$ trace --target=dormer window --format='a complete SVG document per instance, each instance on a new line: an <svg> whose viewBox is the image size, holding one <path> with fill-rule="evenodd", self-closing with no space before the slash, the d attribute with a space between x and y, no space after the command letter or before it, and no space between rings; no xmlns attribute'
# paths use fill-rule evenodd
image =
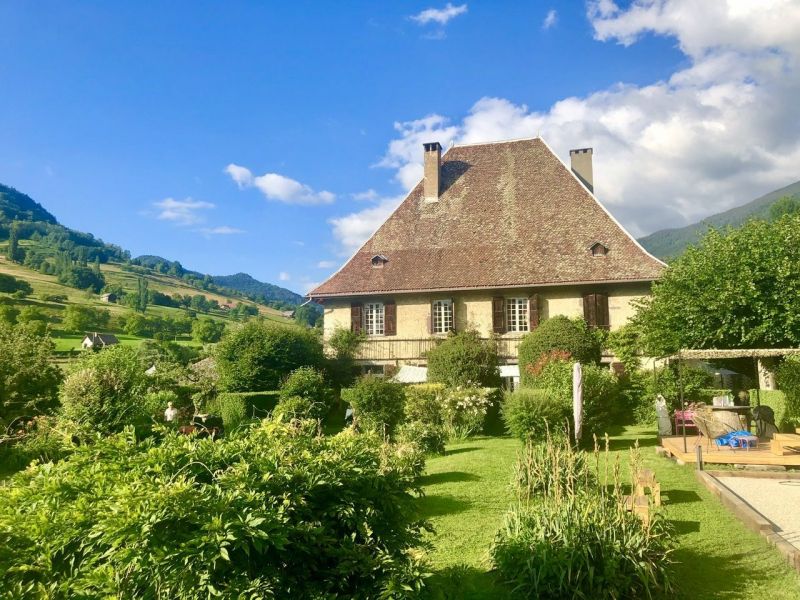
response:
<svg viewBox="0 0 800 600"><path fill-rule="evenodd" d="M381 255L376 255L371 258L371 266L374 268L382 268L388 260L387 256Z"/></svg>
<svg viewBox="0 0 800 600"><path fill-rule="evenodd" d="M608 249L605 245L599 242L595 242L590 248L591 255L594 257L603 257L607 255Z"/></svg>

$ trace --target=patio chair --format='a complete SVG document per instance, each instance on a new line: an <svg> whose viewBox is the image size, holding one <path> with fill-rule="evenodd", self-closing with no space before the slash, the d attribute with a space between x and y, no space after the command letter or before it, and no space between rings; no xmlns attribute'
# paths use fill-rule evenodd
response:
<svg viewBox="0 0 800 600"><path fill-rule="evenodd" d="M712 441L736 430L715 419L713 413L710 408L697 407L694 412L694 419L700 438L705 437L707 449L710 451Z"/></svg>
<svg viewBox="0 0 800 600"><path fill-rule="evenodd" d="M698 430L697 426L694 420L694 411L691 409L685 409L683 410L675 410L674 413L675 431L676 435L682 433L683 431L682 427L685 427L687 431L691 431L696 434Z"/></svg>

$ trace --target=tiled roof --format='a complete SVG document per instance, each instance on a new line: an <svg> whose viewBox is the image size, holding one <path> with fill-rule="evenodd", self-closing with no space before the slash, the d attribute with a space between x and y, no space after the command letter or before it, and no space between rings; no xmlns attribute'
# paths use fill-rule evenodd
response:
<svg viewBox="0 0 800 600"><path fill-rule="evenodd" d="M395 292L494 288L620 281L648 281L658 278L665 265L649 254L626 232L540 138L452 147L442 158L441 192L439 202L424 202L422 181L413 189L399 207L350 260L334 275L308 294L313 298ZM591 247L598 242L609 249L604 256L592 257ZM378 254L388 258L381 268L372 267L371 259Z"/></svg>

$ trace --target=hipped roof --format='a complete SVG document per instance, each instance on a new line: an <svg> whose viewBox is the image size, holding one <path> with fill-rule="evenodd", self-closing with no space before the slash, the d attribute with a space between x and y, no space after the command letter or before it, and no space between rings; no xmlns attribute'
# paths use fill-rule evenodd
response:
<svg viewBox="0 0 800 600"><path fill-rule="evenodd" d="M311 298L392 293L620 282L651 281L659 277L665 264L646 252L621 226L541 138L458 146L447 151L442 160L440 201L424 201L422 182L418 183L389 218L338 272L308 294ZM591 247L599 241L609 250L603 257L592 256ZM371 257L383 254L388 260L380 269L372 267Z"/></svg>

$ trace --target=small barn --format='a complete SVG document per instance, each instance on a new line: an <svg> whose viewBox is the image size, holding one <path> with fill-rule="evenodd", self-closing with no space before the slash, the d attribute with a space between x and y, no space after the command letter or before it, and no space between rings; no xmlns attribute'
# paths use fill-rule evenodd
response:
<svg viewBox="0 0 800 600"><path fill-rule="evenodd" d="M109 303L116 303L118 300L118 295L114 293L107 293L102 295L101 295L100 299L104 302Z"/></svg>
<svg viewBox="0 0 800 600"><path fill-rule="evenodd" d="M103 334L95 332L86 334L81 344L82 348L85 349L99 350L111 346L119 344L119 340L113 334Z"/></svg>

